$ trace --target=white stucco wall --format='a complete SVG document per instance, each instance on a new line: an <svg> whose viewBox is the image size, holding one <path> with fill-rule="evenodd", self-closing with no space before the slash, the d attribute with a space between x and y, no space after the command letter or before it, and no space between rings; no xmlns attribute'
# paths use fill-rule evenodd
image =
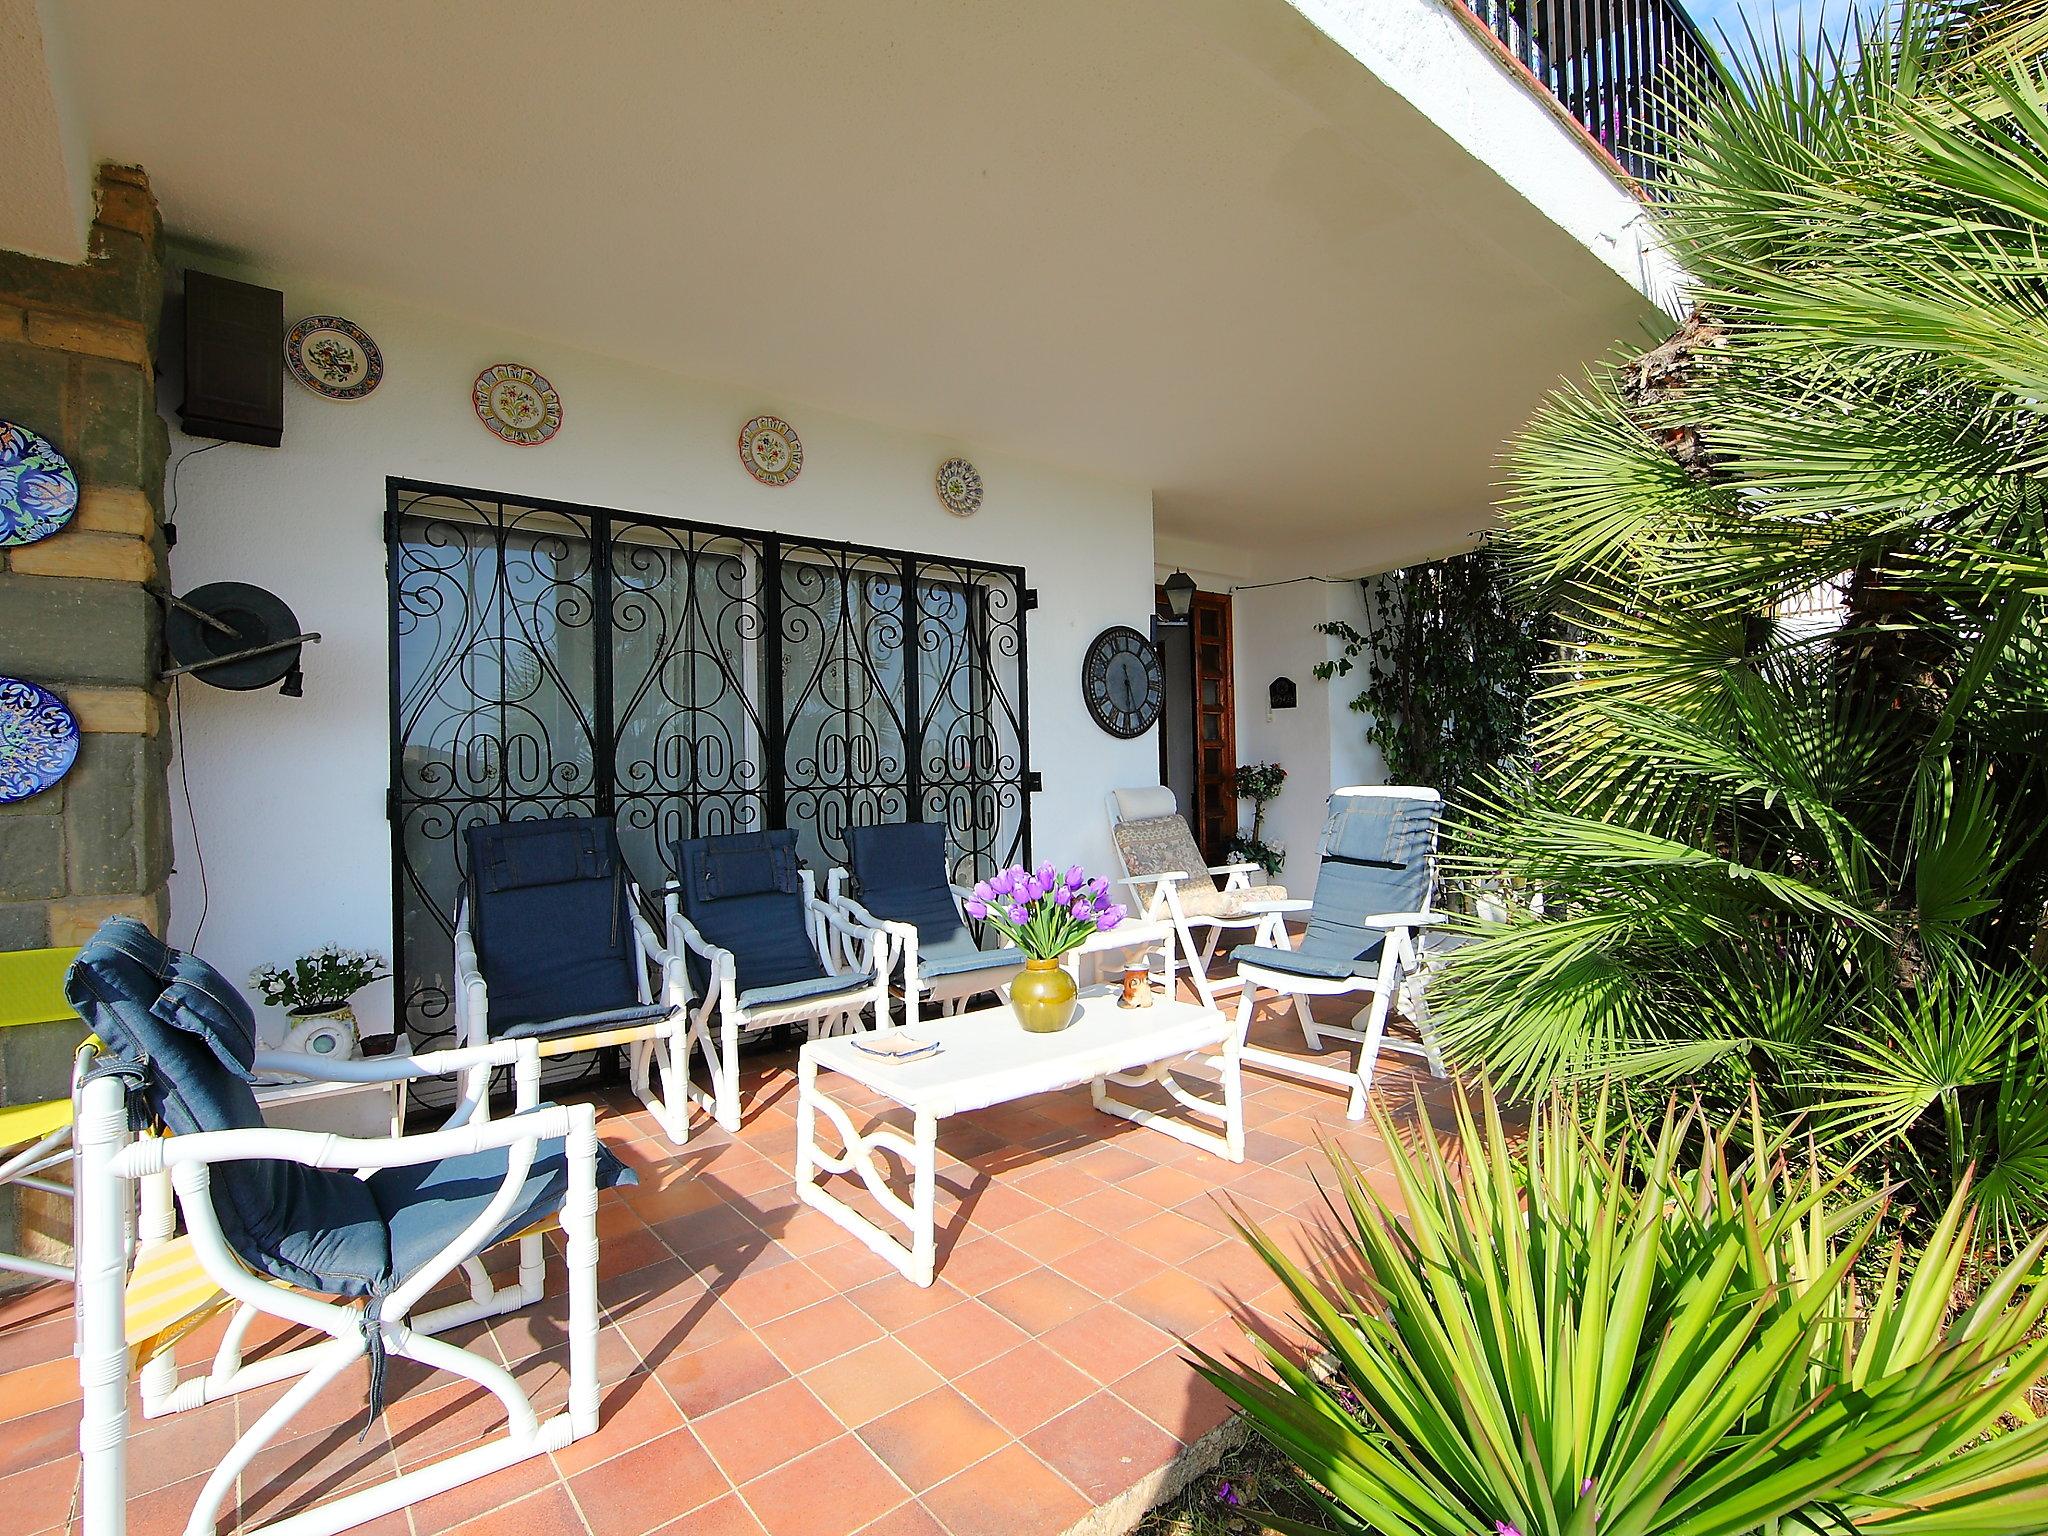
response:
<svg viewBox="0 0 2048 1536"><path fill-rule="evenodd" d="M331 311L357 320L381 343L387 367L384 385L362 402L324 402L287 381L284 447L221 446L185 459L198 444L173 431L178 541L170 562L176 590L230 578L274 589L323 641L306 649L303 699L183 684L184 753L172 772L177 865L172 884L172 934L189 944L202 911L198 854L203 850L207 890L201 951L235 977L326 940L392 950L392 892L385 796L390 776L384 511L387 475L1024 567L1041 601L1028 626L1032 759L1045 781L1032 806L1035 853L1108 871L1104 786L1153 781L1157 741L1112 739L1085 716L1077 678L1086 641L1109 623L1144 625L1152 607L1153 515L1149 490L1011 459L960 441L884 429L735 387L699 382L385 303L370 295L207 261L198 264L284 289L288 318ZM473 417L468 390L479 368L505 360L543 371L564 396L564 428L550 444L522 449L498 442ZM805 469L790 487L765 488L746 476L734 453L739 426L762 411L786 416L803 436ZM979 515L964 521L945 513L931 490L937 464L965 452L982 470L987 495ZM364 998L366 1024L388 1014L388 998ZM173 424L181 386L168 382L163 407ZM186 817L180 773L189 776L192 816Z"/></svg>
<svg viewBox="0 0 2048 1536"><path fill-rule="evenodd" d="M1357 674L1325 681L1314 677L1313 667L1342 653L1342 642L1316 632L1316 624L1340 619L1363 629L1364 603L1357 583L1311 579L1282 585L1241 588L1232 595L1239 763L1276 761L1288 770L1289 779L1267 813L1265 839L1284 848L1288 857L1281 878L1292 896L1309 897L1315 885L1317 847L1330 791L1347 784L1383 782L1386 772L1376 750L1364 738L1366 719L1347 707L1360 686ZM1269 707L1269 684L1282 675L1297 683L1297 708L1276 711Z"/></svg>

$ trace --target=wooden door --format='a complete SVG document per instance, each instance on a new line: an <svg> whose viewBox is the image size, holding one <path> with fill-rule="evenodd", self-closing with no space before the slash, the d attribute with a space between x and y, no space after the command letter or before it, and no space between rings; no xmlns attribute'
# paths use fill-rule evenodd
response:
<svg viewBox="0 0 2048 1536"><path fill-rule="evenodd" d="M1188 720L1193 740L1194 788L1192 803L1183 807L1202 853L1212 863L1220 863L1237 830L1238 810L1233 781L1236 767L1231 620L1231 604L1228 594L1196 592L1188 621L1192 652L1192 695L1181 718ZM1163 618L1171 614L1161 591L1157 610Z"/></svg>

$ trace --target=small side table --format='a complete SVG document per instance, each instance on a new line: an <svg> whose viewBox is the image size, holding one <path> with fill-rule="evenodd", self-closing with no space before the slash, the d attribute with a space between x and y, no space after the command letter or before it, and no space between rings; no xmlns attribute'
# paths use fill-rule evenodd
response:
<svg viewBox="0 0 2048 1536"><path fill-rule="evenodd" d="M404 1081L351 1083L291 1079L256 1083L253 1094L268 1126L363 1138L402 1135L407 1103L407 1086ZM392 1056L401 1058L410 1054L409 1042L401 1036Z"/></svg>

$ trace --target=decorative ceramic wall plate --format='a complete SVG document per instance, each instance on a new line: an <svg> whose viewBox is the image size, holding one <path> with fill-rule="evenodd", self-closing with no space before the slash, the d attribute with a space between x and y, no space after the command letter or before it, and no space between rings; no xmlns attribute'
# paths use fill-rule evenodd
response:
<svg viewBox="0 0 2048 1536"><path fill-rule="evenodd" d="M773 486L787 485L800 474L803 462L802 446L796 433L784 420L770 416L759 416L748 422L739 436L739 452L743 464L751 475L761 483Z"/></svg>
<svg viewBox="0 0 2048 1536"><path fill-rule="evenodd" d="M947 510L957 516L971 516L980 506L983 495L982 481L976 468L967 460L956 457L943 462L938 470L935 482L938 497Z"/></svg>
<svg viewBox="0 0 2048 1536"><path fill-rule="evenodd" d="M301 319L290 329L285 342L285 357L289 372L300 385L321 397L336 400L358 400L375 390L382 380L384 367L381 351L371 337L351 321L339 316L316 315Z"/></svg>
<svg viewBox="0 0 2048 1536"><path fill-rule="evenodd" d="M495 364L480 372L473 388L473 406L482 424L505 442L520 446L533 446L547 441L559 430L563 419L562 400L548 380L529 368L512 364Z"/></svg>
<svg viewBox="0 0 2048 1536"><path fill-rule="evenodd" d="M24 800L58 783L73 766L79 749L79 725L67 706L54 694L34 684L0 676L0 805Z"/></svg>
<svg viewBox="0 0 2048 1536"><path fill-rule="evenodd" d="M0 421L0 546L29 544L50 536L67 525L76 511L79 491L76 475L64 457L42 436L16 423Z"/></svg>

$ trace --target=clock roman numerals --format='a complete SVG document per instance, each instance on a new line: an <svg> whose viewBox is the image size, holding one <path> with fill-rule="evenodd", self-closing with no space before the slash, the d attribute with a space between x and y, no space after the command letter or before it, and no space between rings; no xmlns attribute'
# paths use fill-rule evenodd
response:
<svg viewBox="0 0 2048 1536"><path fill-rule="evenodd" d="M1082 670L1084 700L1093 718L1106 732L1124 738L1139 736L1157 721L1163 699L1163 669L1157 650L1146 637L1125 626L1115 626L1098 635L1088 648Z"/></svg>

